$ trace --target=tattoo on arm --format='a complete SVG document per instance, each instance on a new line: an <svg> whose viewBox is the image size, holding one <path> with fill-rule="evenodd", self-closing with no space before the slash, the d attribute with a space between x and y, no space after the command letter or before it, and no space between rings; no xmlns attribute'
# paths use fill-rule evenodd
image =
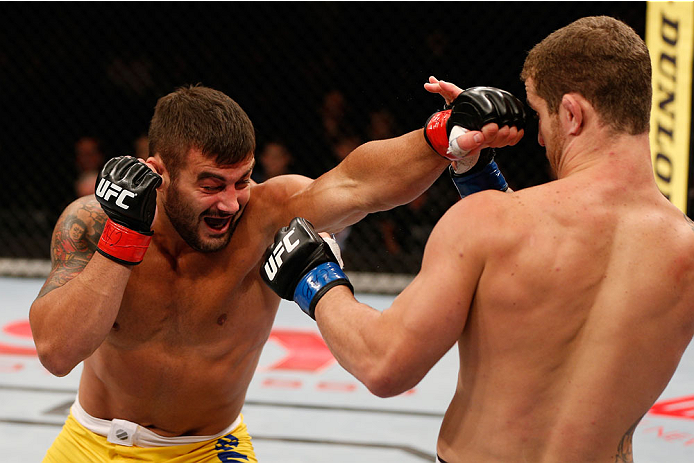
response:
<svg viewBox="0 0 694 463"><path fill-rule="evenodd" d="M632 446L633 434L637 426L642 418L639 418L627 431L622 438L618 446L615 463L633 463L633 450Z"/></svg>
<svg viewBox="0 0 694 463"><path fill-rule="evenodd" d="M51 245L51 255L52 269L38 297L42 297L51 291L62 286L80 273L91 259L95 251L107 218L100 206L94 199L88 199L71 204L60 217L54 228Z"/></svg>

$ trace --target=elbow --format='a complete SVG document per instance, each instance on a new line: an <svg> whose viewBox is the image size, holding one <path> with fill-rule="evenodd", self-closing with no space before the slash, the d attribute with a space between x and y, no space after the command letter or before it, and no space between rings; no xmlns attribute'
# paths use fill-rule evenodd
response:
<svg viewBox="0 0 694 463"><path fill-rule="evenodd" d="M409 390L417 384L421 379L417 377L413 376L413 371L405 366L400 366L395 362L384 362L382 366L374 368L366 374L363 383L371 393L381 398L387 398L396 396Z"/></svg>
<svg viewBox="0 0 694 463"><path fill-rule="evenodd" d="M36 341L37 352L39 360L46 370L55 376L62 377L70 373L79 362L72 361L67 353L58 348L49 345L45 342L41 343Z"/></svg>
<svg viewBox="0 0 694 463"><path fill-rule="evenodd" d="M394 388L393 385L383 381L376 381L374 382L364 383L367 388L371 393L380 398L389 398L398 395L402 392L398 388Z"/></svg>
<svg viewBox="0 0 694 463"><path fill-rule="evenodd" d="M75 349L73 344L63 336L59 335L57 329L50 323L44 321L37 316L38 307L36 301L31 307L29 316L33 338L38 358L41 363L46 370L55 376L62 377L70 373L82 359L75 360L79 354Z"/></svg>

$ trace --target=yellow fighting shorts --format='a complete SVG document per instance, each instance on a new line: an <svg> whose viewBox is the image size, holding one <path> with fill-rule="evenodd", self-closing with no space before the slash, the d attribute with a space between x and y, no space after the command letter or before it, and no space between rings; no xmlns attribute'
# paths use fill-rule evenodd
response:
<svg viewBox="0 0 694 463"><path fill-rule="evenodd" d="M134 423L123 420L101 420L93 417L84 412L77 399L61 431L44 458L43 463L151 462L188 463L196 462L207 463L232 462L257 463L250 436L241 414L231 426L216 436L194 436L162 437Z"/></svg>

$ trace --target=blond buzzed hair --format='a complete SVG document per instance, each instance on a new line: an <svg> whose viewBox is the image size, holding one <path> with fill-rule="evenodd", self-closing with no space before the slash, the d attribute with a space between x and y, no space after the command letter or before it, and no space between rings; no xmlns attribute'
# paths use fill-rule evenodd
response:
<svg viewBox="0 0 694 463"><path fill-rule="evenodd" d="M580 94L592 104L603 123L616 132L637 135L648 131L649 127L652 93L650 56L645 43L632 28L620 21L606 16L582 18L552 33L533 48L526 58L520 80L532 79L536 94L547 102L549 113L557 114L564 94L575 92Z"/></svg>

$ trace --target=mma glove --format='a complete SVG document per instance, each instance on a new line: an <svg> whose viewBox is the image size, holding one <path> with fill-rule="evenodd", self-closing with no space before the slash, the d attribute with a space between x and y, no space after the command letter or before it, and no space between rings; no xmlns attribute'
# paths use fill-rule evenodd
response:
<svg viewBox="0 0 694 463"><path fill-rule="evenodd" d="M153 235L151 228L156 208L156 189L162 184L162 178L145 164L130 156L122 156L111 159L107 162L97 177L95 195L108 218L97 247L99 253L110 259L123 264L134 265L141 262Z"/></svg>
<svg viewBox="0 0 694 463"><path fill-rule="evenodd" d="M339 249L334 243L336 250L316 232L310 222L302 217L293 218L288 227L279 230L274 237L274 243L269 246L264 255L260 272L263 280L281 298L295 301L303 311L315 320L315 307L320 298L331 288L338 285L345 285L354 293L353 286L342 270Z"/></svg>
<svg viewBox="0 0 694 463"><path fill-rule="evenodd" d="M492 148L482 149L479 155L470 155L470 151L462 150L457 143L457 138L469 130L479 130L488 123L495 123L500 127L507 125L523 130L525 123L525 112L522 102L506 91L491 87L474 87L464 91L442 111L434 113L428 120L424 129L424 136L431 147L439 154L452 162L449 172L456 187L462 197L487 189L507 190L508 186L494 159L495 153Z"/></svg>

